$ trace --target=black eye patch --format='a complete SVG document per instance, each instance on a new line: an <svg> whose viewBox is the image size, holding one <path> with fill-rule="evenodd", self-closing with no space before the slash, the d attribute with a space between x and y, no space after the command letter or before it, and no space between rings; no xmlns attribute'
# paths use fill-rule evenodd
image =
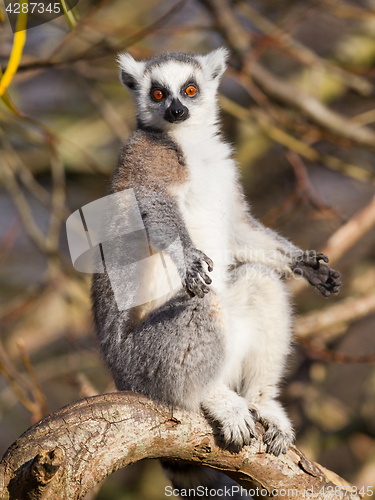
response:
<svg viewBox="0 0 375 500"><path fill-rule="evenodd" d="M181 88L180 91L181 96L186 97L184 96L195 97L199 94L199 87L194 78L192 77L190 77ZM187 89L190 87L194 87L196 90L196 92L192 95L187 92Z"/></svg>
<svg viewBox="0 0 375 500"><path fill-rule="evenodd" d="M165 100L170 94L170 90L165 86L155 81L152 81L150 91L150 96L153 101L157 102L161 102ZM161 95L161 97L159 93L163 94Z"/></svg>

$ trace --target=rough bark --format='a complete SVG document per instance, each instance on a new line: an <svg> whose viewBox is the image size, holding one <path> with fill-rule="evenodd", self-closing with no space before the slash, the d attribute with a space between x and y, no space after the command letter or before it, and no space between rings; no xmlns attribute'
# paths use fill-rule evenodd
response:
<svg viewBox="0 0 375 500"><path fill-rule="evenodd" d="M110 474L120 468L145 458L167 458L188 460L221 470L247 488L264 488L269 496L278 491L280 497L305 498L307 490L313 488L314 494L308 498L340 500L344 498L359 499L358 495L349 493L350 484L307 458L294 446L286 454L278 458L266 453L261 437L237 454L220 448L219 439L203 416L178 409L171 410L134 393L120 392L87 398L67 406L50 415L30 428L8 449L0 463L0 500L63 500L82 499L88 491ZM340 486L330 497L329 490L334 490ZM290 488L290 495L283 493ZM264 431L259 427L260 434Z"/></svg>

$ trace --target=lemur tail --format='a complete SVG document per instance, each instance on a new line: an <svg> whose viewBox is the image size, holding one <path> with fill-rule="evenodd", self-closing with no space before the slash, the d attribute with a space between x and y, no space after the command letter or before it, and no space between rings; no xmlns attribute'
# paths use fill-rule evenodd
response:
<svg viewBox="0 0 375 500"><path fill-rule="evenodd" d="M179 491L184 490L182 493L182 498L202 498L206 500L233 499L231 500L253 500L249 493L242 488L234 481L224 474L205 466L193 464L183 461L161 460L161 464L165 473L172 483L173 488Z"/></svg>

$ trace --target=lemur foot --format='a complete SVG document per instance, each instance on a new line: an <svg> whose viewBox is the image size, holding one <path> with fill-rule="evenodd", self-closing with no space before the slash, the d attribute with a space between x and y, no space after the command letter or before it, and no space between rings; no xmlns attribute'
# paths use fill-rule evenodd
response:
<svg viewBox="0 0 375 500"><path fill-rule="evenodd" d="M308 251L303 253L303 255L297 257L292 268L295 273L305 277L311 285L315 286L319 292L326 297L329 297L331 293L338 293L341 285L340 277L340 273L332 269L327 265L320 263L321 260L328 264L329 260L328 257L322 253L317 254L313 251Z"/></svg>
<svg viewBox="0 0 375 500"><path fill-rule="evenodd" d="M255 404L260 416L258 421L261 423L265 430L265 432L262 438L267 447L266 452L278 456L282 453L285 454L290 446L294 441L294 432L290 421L285 411L279 402L273 398L264 397L263 399L258 399ZM268 385L268 389L272 388Z"/></svg>
<svg viewBox="0 0 375 500"><path fill-rule="evenodd" d="M254 414L249 411L246 401L241 398L236 398L226 404L213 407L203 405L203 409L207 417L214 425L218 427L224 446L232 451L237 452L241 450L245 445L249 445L251 441L257 434L255 426L256 419Z"/></svg>
<svg viewBox="0 0 375 500"><path fill-rule="evenodd" d="M266 430L265 434L263 436L263 441L267 446L267 453L274 454L272 455L278 456L281 454L285 454L294 440L294 434L292 430L281 430L276 424L272 423L265 419L261 418L260 421Z"/></svg>
<svg viewBox="0 0 375 500"><path fill-rule="evenodd" d="M239 405L231 409L227 415L223 415L219 422L221 431L226 447L233 449L235 451L241 450L245 445L249 445L251 441L256 435L255 421L253 416L249 411L245 403L243 407Z"/></svg>
<svg viewBox="0 0 375 500"><path fill-rule="evenodd" d="M186 266L186 275L183 283L190 296L198 296L199 298L203 298L205 294L209 292L209 288L207 285L211 284L212 282L211 278L207 275L202 262L206 262L208 270L210 273L213 269L213 261L202 252L194 248L185 254Z"/></svg>
<svg viewBox="0 0 375 500"><path fill-rule="evenodd" d="M263 436L263 441L267 446L267 453L273 454L278 457L281 453L285 454L289 447L294 441L294 433L292 429L286 429L282 430L276 423L271 423L268 419L262 418L256 407L252 406L248 408L253 417L254 421L261 423L266 430L265 434Z"/></svg>

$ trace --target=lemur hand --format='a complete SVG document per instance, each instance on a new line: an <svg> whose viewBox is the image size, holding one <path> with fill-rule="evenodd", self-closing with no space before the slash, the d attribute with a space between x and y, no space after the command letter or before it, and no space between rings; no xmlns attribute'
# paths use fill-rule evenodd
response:
<svg viewBox="0 0 375 500"><path fill-rule="evenodd" d="M306 251L303 255L296 258L296 260L292 268L294 272L306 278L310 284L316 287L325 297L329 297L331 293L338 293L341 284L339 272L332 269L328 266L319 262L322 260L326 263L330 261L325 254Z"/></svg>
<svg viewBox="0 0 375 500"><path fill-rule="evenodd" d="M204 261L207 265L208 270L210 273L213 269L213 261L202 252L194 248L185 254L186 264L186 275L183 283L190 296L198 296L199 298L203 298L205 294L209 292L208 285L212 283L211 278L207 275L204 267L202 266Z"/></svg>

